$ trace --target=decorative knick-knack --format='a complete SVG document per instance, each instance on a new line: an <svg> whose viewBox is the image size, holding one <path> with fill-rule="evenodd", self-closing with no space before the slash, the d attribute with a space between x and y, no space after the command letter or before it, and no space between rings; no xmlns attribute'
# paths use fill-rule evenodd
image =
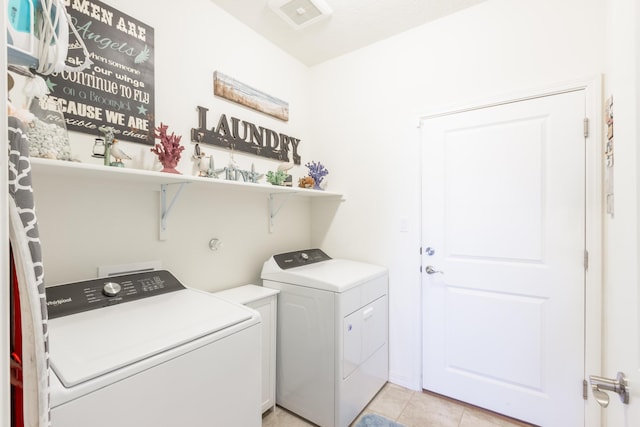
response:
<svg viewBox="0 0 640 427"><path fill-rule="evenodd" d="M266 173L266 177L267 181L273 185L277 185L280 186L284 185L285 179L286 179L288 175L284 171L280 171L272 172L274 171L269 171Z"/></svg>
<svg viewBox="0 0 640 427"><path fill-rule="evenodd" d="M313 188L313 187L315 183L314 179L309 176L306 176L302 178L299 178L298 185L301 188Z"/></svg>
<svg viewBox="0 0 640 427"><path fill-rule="evenodd" d="M123 159L131 160L131 157L126 154L119 146L117 139L113 139L110 149L110 155L116 160L110 163L111 166L124 167Z"/></svg>
<svg viewBox="0 0 640 427"><path fill-rule="evenodd" d="M109 126L102 126L97 129L104 134L104 144L105 148L103 153L104 163L105 166L111 166L111 147L113 143L114 139L114 128Z"/></svg>
<svg viewBox="0 0 640 427"><path fill-rule="evenodd" d="M161 123L159 127L155 129L154 135L156 139L160 139L160 143L156 143L154 147L149 150L158 155L158 159L163 166L162 172L181 174L175 169L181 157L181 153L185 147L180 145L181 136L177 136L172 131L171 136L167 134L168 125Z"/></svg>
<svg viewBox="0 0 640 427"><path fill-rule="evenodd" d="M320 185L324 178L329 172L323 165L319 162L312 161L305 164L309 171L308 175L314 180L314 184L313 188L317 190L323 190Z"/></svg>

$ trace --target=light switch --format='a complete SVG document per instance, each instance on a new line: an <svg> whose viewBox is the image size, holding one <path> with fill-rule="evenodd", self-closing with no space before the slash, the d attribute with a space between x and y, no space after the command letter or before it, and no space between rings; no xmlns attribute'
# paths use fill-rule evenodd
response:
<svg viewBox="0 0 640 427"><path fill-rule="evenodd" d="M400 218L400 232L401 232L405 233L409 231L408 218L405 216L404 216Z"/></svg>

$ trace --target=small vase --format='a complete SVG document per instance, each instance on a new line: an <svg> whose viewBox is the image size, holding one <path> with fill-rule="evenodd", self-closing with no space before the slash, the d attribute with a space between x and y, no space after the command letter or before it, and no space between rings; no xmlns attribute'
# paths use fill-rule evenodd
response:
<svg viewBox="0 0 640 427"><path fill-rule="evenodd" d="M180 172L173 167L167 167L169 166L165 167L160 171L163 172L168 173L181 174L181 172Z"/></svg>
<svg viewBox="0 0 640 427"><path fill-rule="evenodd" d="M164 168L160 171L162 172L178 174L182 174L176 169L177 163L178 165L178 160L174 159L170 159L164 158L164 162L160 162Z"/></svg>
<svg viewBox="0 0 640 427"><path fill-rule="evenodd" d="M320 185L322 182L324 177L320 176L321 177L317 177L311 176L312 179L313 177L314 182L313 189L316 190L324 190Z"/></svg>

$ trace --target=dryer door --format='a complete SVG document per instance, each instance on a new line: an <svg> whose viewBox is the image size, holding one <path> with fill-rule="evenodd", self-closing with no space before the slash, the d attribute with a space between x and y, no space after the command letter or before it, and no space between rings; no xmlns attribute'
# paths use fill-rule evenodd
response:
<svg viewBox="0 0 640 427"><path fill-rule="evenodd" d="M387 296L385 295L345 317L343 321L343 357L342 361L343 365L343 379L348 377L364 362L373 354L386 343L388 334Z"/></svg>

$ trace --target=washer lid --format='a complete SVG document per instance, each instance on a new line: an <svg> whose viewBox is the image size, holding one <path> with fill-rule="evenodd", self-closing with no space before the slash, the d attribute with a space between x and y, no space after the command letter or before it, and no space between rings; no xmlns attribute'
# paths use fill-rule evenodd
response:
<svg viewBox="0 0 640 427"><path fill-rule="evenodd" d="M121 304L49 320L50 356L51 367L65 387L70 387L205 336L255 317L254 312L242 306L225 301L208 293L192 289L185 289L123 304Z"/></svg>
<svg viewBox="0 0 640 427"><path fill-rule="evenodd" d="M293 268L285 269L280 268L273 257L264 263L261 279L286 283L335 292L343 292L373 279L387 274L387 268L380 266L351 260L333 259Z"/></svg>

